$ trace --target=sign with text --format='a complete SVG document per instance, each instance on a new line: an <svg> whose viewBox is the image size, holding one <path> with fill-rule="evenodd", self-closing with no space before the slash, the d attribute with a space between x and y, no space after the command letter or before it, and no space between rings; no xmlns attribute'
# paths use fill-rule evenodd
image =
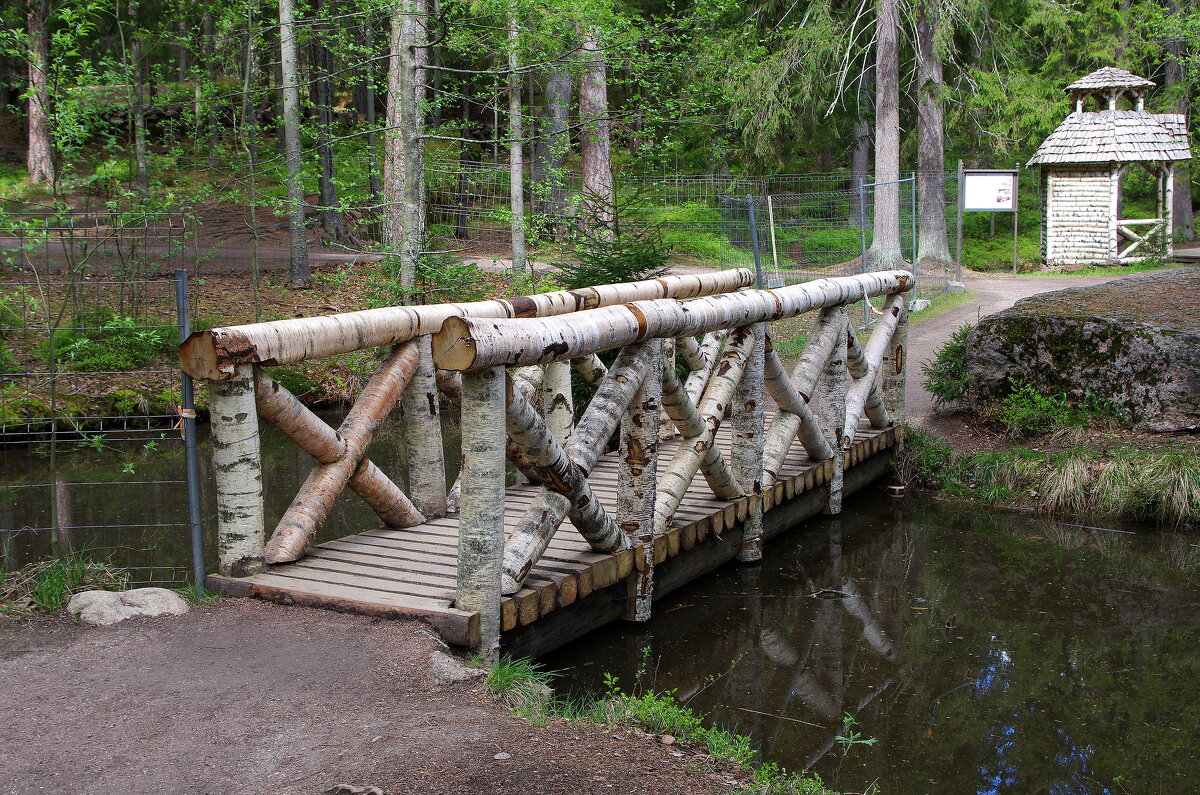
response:
<svg viewBox="0 0 1200 795"><path fill-rule="evenodd" d="M962 175L962 188L963 194L962 209L966 211L1014 212L1017 205L1017 171L977 171L963 170Z"/></svg>

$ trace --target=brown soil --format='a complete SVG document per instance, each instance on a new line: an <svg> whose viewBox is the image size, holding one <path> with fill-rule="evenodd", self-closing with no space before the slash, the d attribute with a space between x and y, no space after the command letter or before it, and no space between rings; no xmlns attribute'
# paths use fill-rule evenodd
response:
<svg viewBox="0 0 1200 795"><path fill-rule="evenodd" d="M0 756L0 793L272 793L324 793L341 784L378 787L386 793L663 793L720 793L745 784L745 775L693 749L617 730L556 720L538 728L502 709L482 684L436 685L426 676L426 661L440 643L418 622L380 620L246 600L226 600L182 617L134 620L109 628L82 628L65 619L0 623L0 719L5 727L5 753Z"/></svg>

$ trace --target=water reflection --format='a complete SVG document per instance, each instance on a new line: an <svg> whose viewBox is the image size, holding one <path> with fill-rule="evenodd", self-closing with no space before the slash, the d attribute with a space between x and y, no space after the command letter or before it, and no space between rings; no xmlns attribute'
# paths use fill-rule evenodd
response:
<svg viewBox="0 0 1200 795"><path fill-rule="evenodd" d="M844 515L774 541L761 567L727 567L655 605L655 618L646 626L620 625L592 635L545 660L553 668L569 668L567 687L599 690L603 672L617 673L629 687L644 647L649 647L654 688L671 690L716 722L752 736L767 758L794 768L813 768L836 787L857 792L876 781L885 792L1190 792L1200 781L1200 661L1195 652L1200 636L1200 561L1186 550L1200 547L1200 538L1186 534L1118 534L963 510L912 500L896 503L875 495L855 500ZM846 714L863 738L878 738L876 745L847 742Z"/></svg>

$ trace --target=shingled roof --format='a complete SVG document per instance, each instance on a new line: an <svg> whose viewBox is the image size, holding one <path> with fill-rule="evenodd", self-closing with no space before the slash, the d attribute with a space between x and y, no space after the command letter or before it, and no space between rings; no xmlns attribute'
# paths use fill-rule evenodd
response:
<svg viewBox="0 0 1200 795"><path fill-rule="evenodd" d="M1099 90L1109 88L1127 89L1146 88L1153 87L1156 83L1120 68L1108 66L1097 70L1066 87L1065 91L1084 91Z"/></svg>
<svg viewBox="0 0 1200 795"><path fill-rule="evenodd" d="M1069 115L1041 145L1029 162L1029 166L1058 163L1089 163L1188 160L1191 156L1184 118L1177 114L1156 115L1145 111L1104 110L1095 112L1075 112Z"/></svg>

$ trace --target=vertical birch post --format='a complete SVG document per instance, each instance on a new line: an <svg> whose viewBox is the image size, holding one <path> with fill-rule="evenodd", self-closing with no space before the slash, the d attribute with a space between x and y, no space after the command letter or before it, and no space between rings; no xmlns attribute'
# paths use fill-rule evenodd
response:
<svg viewBox="0 0 1200 795"><path fill-rule="evenodd" d="M542 394L542 409L546 424L556 441L565 447L572 434L574 414L571 383L571 363L565 360L546 364L541 388Z"/></svg>
<svg viewBox="0 0 1200 795"><path fill-rule="evenodd" d="M905 406L906 375L907 369L906 352L908 321L907 298L902 294L898 296L900 313L896 327L884 356L882 368L883 377L882 386L884 404L892 422L898 429L897 445L903 444L903 431L906 419Z"/></svg>
<svg viewBox="0 0 1200 795"><path fill-rule="evenodd" d="M653 587L654 545L654 510L657 474L657 451L659 439L662 367L671 365L661 356L662 340L648 340L647 349L650 365L640 387L622 418L618 480L618 525L633 543L640 544L640 554L631 582L630 618L641 623L650 619Z"/></svg>
<svg viewBox="0 0 1200 795"><path fill-rule="evenodd" d="M219 573L224 576L242 577L261 572L264 567L264 523L258 421L255 403L254 369L252 365L238 365L231 379L210 383L210 403L214 469L216 482L218 527L217 548Z"/></svg>
<svg viewBox="0 0 1200 795"><path fill-rule="evenodd" d="M732 420L733 441L732 446L733 470L743 490L750 498L750 509L743 525L743 542L737 558L743 562L754 562L762 559L762 483L764 444L764 416L763 412L766 323L756 323L751 328L755 343L747 362L732 403L734 414Z"/></svg>
<svg viewBox="0 0 1200 795"><path fill-rule="evenodd" d="M503 367L494 367L477 373L464 373L462 381L462 452L464 464L462 477L456 606L460 610L478 612L480 616L480 641L477 651L487 663L494 663L498 656L500 631L501 566L504 544L505 466L505 373Z"/></svg>
<svg viewBox="0 0 1200 795"><path fill-rule="evenodd" d="M843 304L832 311L835 327L839 329L836 344L826 363L820 381L819 389L820 407L819 416L822 430L835 453L833 460L834 469L828 484L828 499L824 513L837 514L841 512L845 453L842 443L845 415L847 338L849 319L849 311Z"/></svg>
<svg viewBox="0 0 1200 795"><path fill-rule="evenodd" d="M447 494L443 445L440 420L439 399L429 337L425 336L417 340L419 360L416 370L403 394L403 399L409 478L409 497L420 512L427 518L441 517L447 514Z"/></svg>

